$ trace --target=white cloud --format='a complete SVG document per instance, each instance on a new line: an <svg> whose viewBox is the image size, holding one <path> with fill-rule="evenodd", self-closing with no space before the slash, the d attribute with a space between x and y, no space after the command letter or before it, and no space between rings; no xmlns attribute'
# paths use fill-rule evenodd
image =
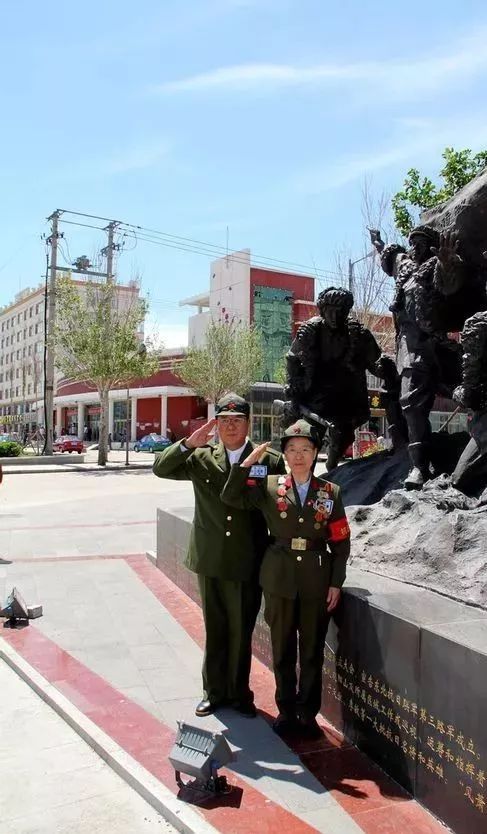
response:
<svg viewBox="0 0 487 834"><path fill-rule="evenodd" d="M356 180L364 178L378 171L393 167L398 164L409 164L420 167L422 159L432 156L439 162L440 154L446 146L463 147L471 147L475 150L485 147L487 143L487 122L480 115L478 119L465 119L457 118L453 120L412 119L408 120L410 130L405 132L403 140L392 145L359 155L351 155L336 159L325 165L317 165L302 172L295 179L294 184L297 191L309 195L322 193L345 185ZM401 127L405 125L404 120L400 120Z"/></svg>
<svg viewBox="0 0 487 834"><path fill-rule="evenodd" d="M382 61L325 63L309 65L270 63L251 63L222 67L159 85L155 90L162 93L195 92L226 90L270 90L285 87L355 84L355 93L360 82L362 92L369 94L371 85L383 95L405 98L418 96L433 92L449 83L463 82L487 69L487 27L477 27L474 33L453 45L448 45L443 52L404 62Z"/></svg>

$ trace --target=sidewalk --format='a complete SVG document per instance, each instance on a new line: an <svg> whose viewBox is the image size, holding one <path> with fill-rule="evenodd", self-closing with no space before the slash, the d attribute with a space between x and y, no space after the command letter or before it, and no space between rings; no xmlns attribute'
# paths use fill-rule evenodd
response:
<svg viewBox="0 0 487 834"><path fill-rule="evenodd" d="M441 834L445 829L323 720L324 736L319 742L295 743L292 750L271 731L270 723L275 713L273 675L254 658L252 683L260 713L257 719L249 720L228 709L202 721L194 717L194 707L201 694L200 672L204 631L200 609L142 555L132 557L44 561L5 565L5 589L17 584L26 598L44 604L44 617L21 631L1 630L0 643L14 648L52 687L75 706L81 718L90 720L175 796L177 792L173 772L167 761L178 719L224 731L238 758L225 773L234 790L227 796L195 808L204 830L209 825L223 834L308 834L313 831L331 834L398 834L408 830L417 834Z"/></svg>
<svg viewBox="0 0 487 834"><path fill-rule="evenodd" d="M175 829L169 824L101 759L75 731L34 693L30 688L4 661L0 660L0 686L1 698L0 721L0 830L5 833L28 834L90 834L105 832L112 834L176 834Z"/></svg>

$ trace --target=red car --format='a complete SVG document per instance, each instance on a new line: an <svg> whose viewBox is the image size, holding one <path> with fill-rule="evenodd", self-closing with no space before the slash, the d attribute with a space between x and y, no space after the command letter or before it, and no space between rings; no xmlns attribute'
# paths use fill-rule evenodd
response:
<svg viewBox="0 0 487 834"><path fill-rule="evenodd" d="M70 452L68 453L77 452L80 454L83 452L83 442L76 437L72 436L59 436L53 444L53 451L62 452Z"/></svg>

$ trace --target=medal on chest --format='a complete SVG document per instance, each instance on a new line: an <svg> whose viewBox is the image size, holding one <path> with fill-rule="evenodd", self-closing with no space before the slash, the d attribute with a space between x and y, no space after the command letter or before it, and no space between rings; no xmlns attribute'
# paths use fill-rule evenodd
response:
<svg viewBox="0 0 487 834"><path fill-rule="evenodd" d="M280 516L283 519L287 518L287 503L286 498L287 492L292 484L291 476L280 476L278 480L277 498L276 503Z"/></svg>

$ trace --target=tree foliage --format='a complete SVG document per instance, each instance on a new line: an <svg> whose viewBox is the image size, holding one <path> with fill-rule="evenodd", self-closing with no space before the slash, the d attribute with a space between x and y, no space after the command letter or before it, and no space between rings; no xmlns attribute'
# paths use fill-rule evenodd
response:
<svg viewBox="0 0 487 834"><path fill-rule="evenodd" d="M132 379L150 376L158 367L158 359L141 348L140 332L147 310L146 301L120 292L120 287L114 282L99 284L88 281L80 285L73 282L69 277L63 276L56 281L57 311L56 323L51 336L55 345L56 366L66 377L93 385L98 391L101 407L98 463L105 466L107 455L108 427L108 395L111 390L127 383Z"/></svg>
<svg viewBox="0 0 487 834"><path fill-rule="evenodd" d="M206 332L206 344L200 348L190 348L177 372L182 381L194 390L196 394L211 403L215 403L221 396L231 391L244 396L253 383L258 380L262 365L263 357L260 334L255 328L231 323L211 322Z"/></svg>
<svg viewBox="0 0 487 834"><path fill-rule="evenodd" d="M428 177L421 175L417 168L413 168L408 171L403 187L392 199L392 205L396 228L404 235L408 235L417 222L419 213L424 210L431 208L448 199L469 182L487 166L487 150L481 151L474 155L470 149L456 150L448 146L442 154L444 164L439 173L440 184L436 184Z"/></svg>

